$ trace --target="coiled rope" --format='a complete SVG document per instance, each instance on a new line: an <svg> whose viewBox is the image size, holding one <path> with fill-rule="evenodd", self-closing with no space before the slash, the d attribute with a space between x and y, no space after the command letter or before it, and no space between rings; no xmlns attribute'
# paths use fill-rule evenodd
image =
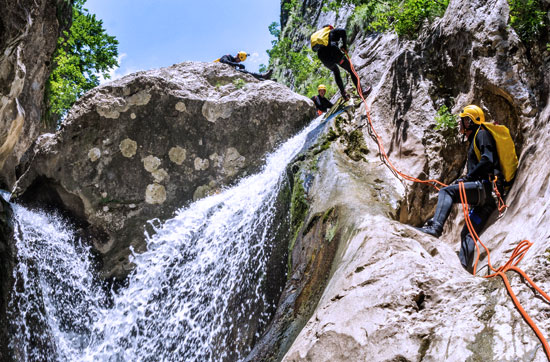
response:
<svg viewBox="0 0 550 362"><path fill-rule="evenodd" d="M534 244L527 240L519 242L509 259L504 265L496 269L492 265L490 259L490 252L480 239L475 230L472 224L469 216L468 205L465 188L463 182L459 182L460 197L462 205L466 225L470 234L474 238L477 254L474 266L473 273L475 276L480 255L479 243L484 248L487 254L487 259L488 267L492 273L483 278L492 278L499 275L503 280L507 290L514 304L525 320L533 330L541 342L548 359L550 362L550 347L548 343L540 330L524 309L512 289L507 276L505 273L509 271L514 271L518 273L538 292L550 303L550 297L543 291L528 277L524 271L517 266L519 262L523 259L529 248Z"/></svg>

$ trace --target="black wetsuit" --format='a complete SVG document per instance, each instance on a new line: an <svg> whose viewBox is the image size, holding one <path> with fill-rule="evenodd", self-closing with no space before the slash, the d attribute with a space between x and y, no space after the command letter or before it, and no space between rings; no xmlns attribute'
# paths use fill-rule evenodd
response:
<svg viewBox="0 0 550 362"><path fill-rule="evenodd" d="M230 65L236 68L240 69L244 69L244 65L239 63L238 58L231 56L233 55L228 54L223 56L219 59L219 62Z"/></svg>
<svg viewBox="0 0 550 362"><path fill-rule="evenodd" d="M491 175L501 175L499 161L495 142L491 134L486 130L481 128L478 133L474 130L468 139L469 143L466 180L464 184L468 204L473 207L470 211L470 218L475 231L479 235L489 217L496 207L496 203L492 195ZM433 218L434 225L438 224L442 227L449 215L454 203L460 203L459 185L455 184L443 188L439 191L437 208ZM464 268L471 272L475 248L475 243L465 224L461 233L461 245L459 258ZM476 144L481 154L481 161L477 160L473 145L474 135Z"/></svg>
<svg viewBox="0 0 550 362"><path fill-rule="evenodd" d="M221 63L227 64L234 67L239 71L254 76L256 79L263 80L265 79L263 75L258 73L250 72L244 69L245 67L244 65L238 62L238 58L232 56L232 55L228 54L223 56L219 59L220 64Z"/></svg>
<svg viewBox="0 0 550 362"><path fill-rule="evenodd" d="M339 41L342 40L343 48L347 50L347 38L345 29L339 28L334 28L329 35L329 42L328 46L321 46L317 52L318 57L327 68L333 72L337 84L342 95L345 95L345 88L339 70L338 65L348 72L350 74L352 81L356 88L358 88L358 80L351 70L351 65L349 61L338 47Z"/></svg>
<svg viewBox="0 0 550 362"><path fill-rule="evenodd" d="M326 112L329 109L333 107L333 104L326 98L319 95L315 95L310 99L314 102L317 109L322 112Z"/></svg>

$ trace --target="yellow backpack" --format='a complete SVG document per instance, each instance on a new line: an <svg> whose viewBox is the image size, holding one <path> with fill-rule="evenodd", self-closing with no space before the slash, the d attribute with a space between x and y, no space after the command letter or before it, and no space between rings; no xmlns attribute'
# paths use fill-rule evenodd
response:
<svg viewBox="0 0 550 362"><path fill-rule="evenodd" d="M491 133L496 143L497 151L500 163L501 172L503 173L505 180L508 183L514 178L518 167L518 160L515 149L515 146L510 134L509 130L506 126L483 122L482 126ZM479 128L474 137L474 151L478 160L481 160L481 154L475 142L475 138L479 130Z"/></svg>
<svg viewBox="0 0 550 362"><path fill-rule="evenodd" d="M219 62L221 58L219 58L213 61L214 62Z"/></svg>
<svg viewBox="0 0 550 362"><path fill-rule="evenodd" d="M328 46L329 42L329 36L330 32L333 28L330 26L328 26L321 29L314 33L311 37L311 46L313 50L316 45Z"/></svg>

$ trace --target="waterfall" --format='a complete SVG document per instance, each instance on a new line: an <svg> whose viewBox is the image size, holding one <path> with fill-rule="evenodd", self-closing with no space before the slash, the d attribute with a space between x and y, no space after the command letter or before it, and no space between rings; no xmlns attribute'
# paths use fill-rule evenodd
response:
<svg viewBox="0 0 550 362"><path fill-rule="evenodd" d="M173 218L162 223L154 220L150 222L152 232L146 235L147 251L132 256L135 269L128 278L128 285L115 292L105 292L94 274L89 248L85 247L61 218L29 210L14 204L18 258L15 289L10 307L15 335L11 343L21 360L92 361L235 361L244 358L259 330L267 323L273 308L266 297L266 262L274 240L276 200L285 177L285 167L300 150L308 133L319 123L315 121L304 130L286 142L268 156L261 172L243 179L235 186L215 195L207 197L179 210ZM44 358L45 352L53 357Z"/></svg>
<svg viewBox="0 0 550 362"><path fill-rule="evenodd" d="M84 246L75 236L74 230L59 215L42 212L32 212L19 205L12 205L14 213L15 225L14 235L17 249L17 265L15 271L15 287L12 294L8 311L13 335L10 345L16 352L17 360L26 361L49 361L68 360L75 351L83 348L90 343L91 325L97 317L97 313L106 297L94 275L89 248Z"/></svg>

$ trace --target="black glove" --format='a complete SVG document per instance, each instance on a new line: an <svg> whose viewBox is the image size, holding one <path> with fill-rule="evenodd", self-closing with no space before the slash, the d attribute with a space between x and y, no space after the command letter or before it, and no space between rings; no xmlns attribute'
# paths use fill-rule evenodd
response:
<svg viewBox="0 0 550 362"><path fill-rule="evenodd" d="M346 92L342 92L344 93L341 93L343 100L347 102L350 98L350 97Z"/></svg>
<svg viewBox="0 0 550 362"><path fill-rule="evenodd" d="M347 52L347 48L344 46L343 46L339 49L342 49L340 50L346 54Z"/></svg>
<svg viewBox="0 0 550 362"><path fill-rule="evenodd" d="M241 69L245 69L245 65L241 64L237 64L238 68L239 66L239 69L243 70Z"/></svg>

